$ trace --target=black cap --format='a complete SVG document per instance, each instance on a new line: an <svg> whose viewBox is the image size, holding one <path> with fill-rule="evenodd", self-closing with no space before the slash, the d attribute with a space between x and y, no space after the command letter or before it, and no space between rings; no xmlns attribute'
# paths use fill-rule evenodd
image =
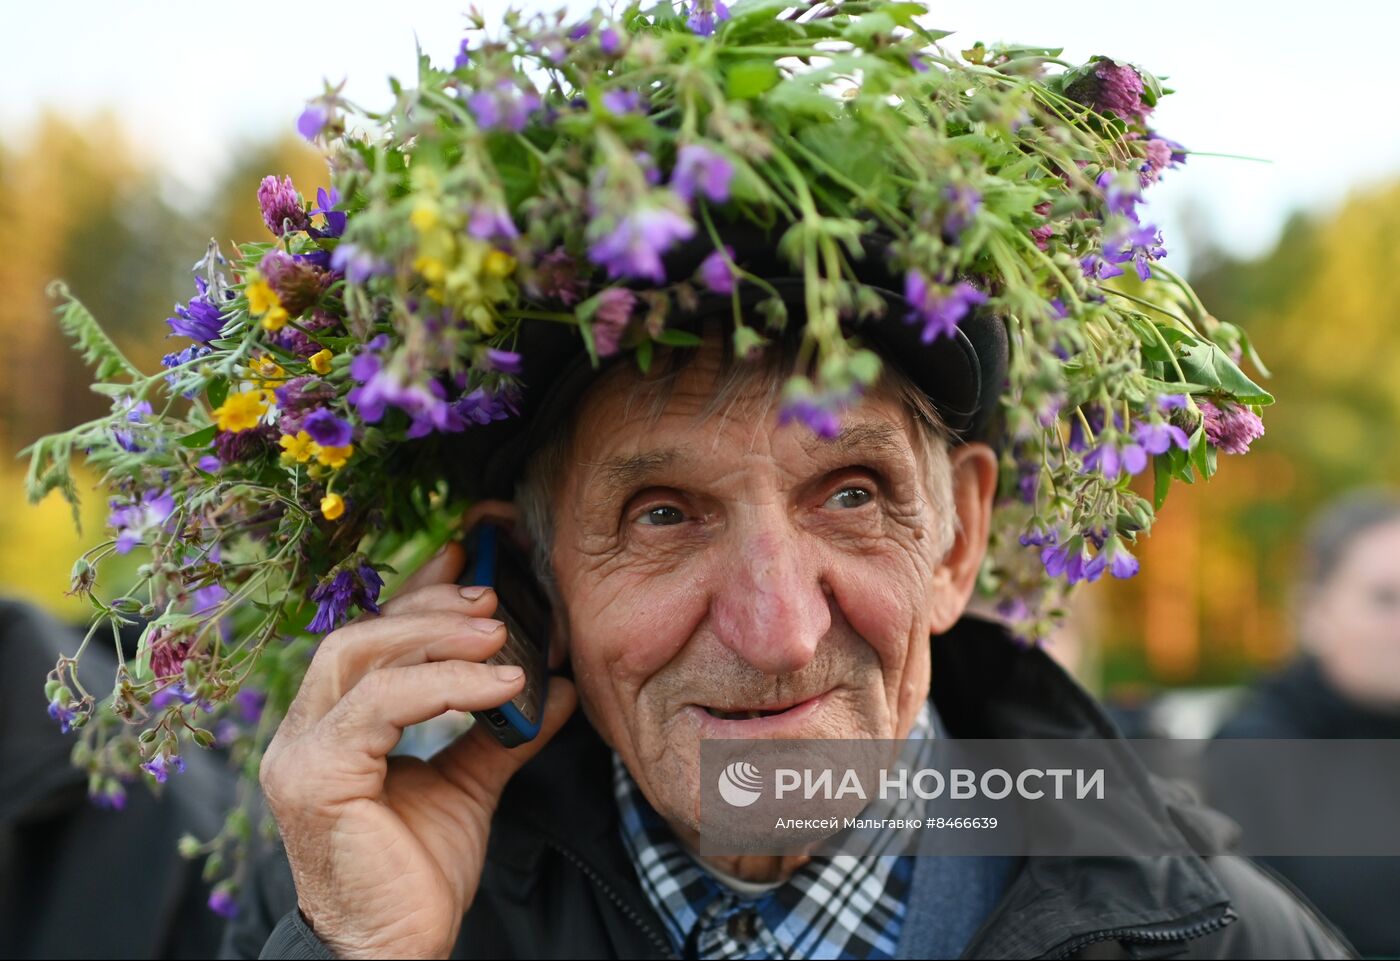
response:
<svg viewBox="0 0 1400 961"><path fill-rule="evenodd" d="M921 324L906 321L911 307L900 292L903 279L890 272L884 243L877 238L863 240L864 259L852 261L859 280L886 301L886 311L878 318L847 323L846 332L893 364L927 394L955 437L962 441L990 439L1007 368L1007 338L1003 322L986 309L970 311L952 335L923 343ZM577 409L578 401L603 372L618 362L631 359L630 352L603 359L596 369L591 363L578 330L571 324L542 320L524 320L516 347L522 358L519 416L485 425L470 426L460 434L439 435L409 456L413 458L444 458L442 465L456 492L472 498L493 497L510 499L529 455ZM720 230L740 267L769 281L789 307L789 317L800 317L804 309L804 281L776 251L780 232L747 225ZM699 329L707 319L730 312L731 298L706 292L692 310L681 311L673 304L666 322L668 329ZM668 278L690 277L715 246L703 235L672 250L664 259ZM751 309L772 293L751 283L740 287L741 309Z"/></svg>

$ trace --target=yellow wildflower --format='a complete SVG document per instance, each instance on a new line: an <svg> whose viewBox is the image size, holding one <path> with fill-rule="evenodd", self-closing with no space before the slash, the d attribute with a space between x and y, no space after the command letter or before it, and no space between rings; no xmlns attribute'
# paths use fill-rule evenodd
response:
<svg viewBox="0 0 1400 961"><path fill-rule="evenodd" d="M267 410L267 405L260 391L251 391L228 395L223 404L213 411L216 424L219 430L231 432L239 432L256 427L260 419Z"/></svg>
<svg viewBox="0 0 1400 961"><path fill-rule="evenodd" d="M314 452L319 462L323 465L337 470L344 465L354 451L354 444L349 445L324 447L317 445Z"/></svg>
<svg viewBox="0 0 1400 961"><path fill-rule="evenodd" d="M418 203L410 214L410 222L417 231L424 232L430 230L439 223L440 218L436 207L427 203Z"/></svg>
<svg viewBox="0 0 1400 961"><path fill-rule="evenodd" d="M286 463L305 463L316 455L318 447L306 431L300 431L295 435L283 434L278 442L283 449L282 460Z"/></svg>
<svg viewBox="0 0 1400 961"><path fill-rule="evenodd" d="M264 279L258 278L248 284L245 291L248 301L250 314L254 316L260 316L274 307L280 306L280 299L276 293Z"/></svg>
<svg viewBox="0 0 1400 961"><path fill-rule="evenodd" d="M330 373L333 354L329 349L324 349L309 357L309 363L314 372L323 375Z"/></svg>
<svg viewBox="0 0 1400 961"><path fill-rule="evenodd" d="M427 282L440 285L446 276L446 266L441 257L421 255L414 260L414 268Z"/></svg>
<svg viewBox="0 0 1400 961"><path fill-rule="evenodd" d="M250 315L255 318L262 317L261 324L266 330L275 331L282 329L289 320L289 316L283 307L277 294L263 278L257 278L248 284L245 291L248 301Z"/></svg>
<svg viewBox="0 0 1400 961"><path fill-rule="evenodd" d="M286 371L269 356L264 356L254 359L250 366L252 372L260 378L259 386L266 388L276 387L287 379Z"/></svg>
<svg viewBox="0 0 1400 961"><path fill-rule="evenodd" d="M336 520L344 513L345 505L343 498L337 493L329 493L321 499L320 505L323 516L328 520Z"/></svg>
<svg viewBox="0 0 1400 961"><path fill-rule="evenodd" d="M273 308L263 315L261 322L263 328L271 332L275 332L285 327L289 319L287 312L280 305Z"/></svg>
<svg viewBox="0 0 1400 961"><path fill-rule="evenodd" d="M486 256L484 260L484 271L490 276L498 278L508 277L515 271L517 263L516 258L509 254L502 251L493 249Z"/></svg>

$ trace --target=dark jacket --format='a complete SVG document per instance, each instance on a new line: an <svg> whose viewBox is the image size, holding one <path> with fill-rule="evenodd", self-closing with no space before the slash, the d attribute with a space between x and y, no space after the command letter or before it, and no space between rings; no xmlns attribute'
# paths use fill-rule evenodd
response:
<svg viewBox="0 0 1400 961"><path fill-rule="evenodd" d="M205 840L218 833L235 781L220 756L202 751L188 751L186 772L170 779L158 798L143 784L128 785L125 811L99 810L87 798L87 775L69 762L76 734L64 734L46 712L43 680L61 652L72 656L83 635L26 604L0 599L0 957L41 958L128 958L206 957L218 949L225 921L206 906L211 887L201 879L202 862L182 859L176 848L179 837L187 832ZM85 652L81 664L82 682L97 695L111 690L116 662L110 632L102 631Z"/></svg>
<svg viewBox="0 0 1400 961"><path fill-rule="evenodd" d="M1240 710L1223 725L1218 738L1356 739L1400 739L1400 714L1385 714L1354 704L1332 687L1313 658L1304 656L1273 676L1263 679L1250 691ZM1258 859L1288 879L1331 918L1364 956L1400 957L1400 915L1394 909L1400 897L1400 857L1329 857L1279 856ZM1268 800L1257 792L1226 789L1240 779L1221 777L1212 779L1211 801L1237 820L1247 833L1257 819L1269 817ZM1340 791L1333 794L1341 815L1347 793ZM1400 798L1392 799L1396 809L1400 811ZM1331 816L1320 810L1318 816Z"/></svg>
<svg viewBox="0 0 1400 961"><path fill-rule="evenodd" d="M479 892L467 914L453 956L459 958L674 957L661 922L650 907L620 840L610 776L609 752L580 714L510 782L497 812ZM1311 907L1242 857L1026 858L965 952L967 957L1351 957L1351 947ZM933 639L933 699L940 721L953 737L1116 737L1116 733L1098 705L1039 649L1019 647L997 627L966 619L953 633ZM285 861L273 853L259 862L243 917L230 928L225 957L331 957L295 911L295 893ZM1165 784L1145 817L1172 820L1184 835L1217 842L1230 823ZM934 912L910 911L900 955L917 957L921 922L938 923ZM919 897L917 869L911 901Z"/></svg>

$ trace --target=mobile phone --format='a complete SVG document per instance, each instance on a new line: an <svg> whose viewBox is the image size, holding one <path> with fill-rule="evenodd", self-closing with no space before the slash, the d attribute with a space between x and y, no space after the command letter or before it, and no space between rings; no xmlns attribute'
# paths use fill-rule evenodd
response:
<svg viewBox="0 0 1400 961"><path fill-rule="evenodd" d="M459 584L466 586L490 586L496 593L498 602L494 617L506 624L507 642L485 663L521 666L525 671L525 685L518 695L495 709L472 712L475 719L506 747L514 747L533 739L540 730L547 686L549 630L552 622L551 609L547 596L533 574L529 562L505 528L488 519L473 528L465 542L468 558Z"/></svg>

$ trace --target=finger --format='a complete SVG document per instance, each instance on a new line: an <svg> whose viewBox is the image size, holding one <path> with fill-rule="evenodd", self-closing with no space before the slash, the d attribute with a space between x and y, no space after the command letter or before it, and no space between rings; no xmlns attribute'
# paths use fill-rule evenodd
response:
<svg viewBox="0 0 1400 961"><path fill-rule="evenodd" d="M577 700L574 685L567 678L550 677L545 702L545 709L540 731L532 740L513 748L505 748L483 725L478 724L432 758L430 762L446 777L464 791L470 794L488 810L492 810L506 784L519 768L538 753L559 730L576 708Z"/></svg>
<svg viewBox="0 0 1400 961"><path fill-rule="evenodd" d="M370 670L454 659L481 661L496 653L505 642L506 630L500 621L435 611L359 622L347 625L326 638L316 653L284 721L285 735L296 736L326 715Z"/></svg>
<svg viewBox="0 0 1400 961"><path fill-rule="evenodd" d="M324 750L334 753L349 751L375 759L384 757L397 743L404 727L435 718L451 710L467 712L493 709L507 702L524 687L524 671L507 665L490 665L459 660L380 668L365 675L316 726L310 737L327 745Z"/></svg>
<svg viewBox="0 0 1400 961"><path fill-rule="evenodd" d="M495 593L490 587L478 586L460 586L455 583L440 583L421 587L409 592L399 592L394 599L381 606L381 611L386 616L397 616L405 614L438 611L473 617L492 617L497 602Z"/></svg>

